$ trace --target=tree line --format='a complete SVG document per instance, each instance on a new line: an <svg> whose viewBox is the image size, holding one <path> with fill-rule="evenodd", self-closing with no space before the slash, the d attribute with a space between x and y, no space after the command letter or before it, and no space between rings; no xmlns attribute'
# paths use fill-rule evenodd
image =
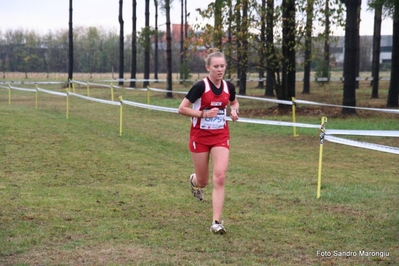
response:
<svg viewBox="0 0 399 266"><path fill-rule="evenodd" d="M15 30L8 30L2 34L0 32L0 59L1 71L14 72L68 72L68 30L59 30L42 35L34 31L21 29ZM80 27L74 29L74 72L96 73L119 72L119 35L114 32L105 29L101 27ZM164 32L158 32L159 39L158 50L160 51L157 65L159 73L166 73L165 54L166 45L163 41ZM124 46L124 69L128 72L130 72L132 48L131 43L132 36L129 34L125 37ZM188 63L193 72L203 72L203 59L194 54ZM179 43L174 41L173 44L173 72L178 72L180 48ZM144 59L144 38L142 32L138 32L138 44L136 48L138 58ZM137 60L137 73L144 73L144 60ZM155 63L151 63L149 72L154 73L155 67ZM151 48L151 57L154 52L154 47Z"/></svg>
<svg viewBox="0 0 399 266"><path fill-rule="evenodd" d="M214 24L202 27L206 32L208 43L223 47L239 79L239 94L246 94L246 77L248 69L256 64L260 79L266 73L265 96L275 96L279 99L288 100L295 96L296 76L298 64L298 55L303 55L304 80L302 94L310 93L310 79L311 65L316 55L318 62L318 74L323 77L330 77L331 60L330 43L333 26L345 26L345 44L343 74L343 106L342 113L349 114L356 114L356 109L350 107L356 106L356 91L360 68L360 39L359 32L361 0L263 0L259 1L239 0L216 0L200 13L206 18L214 17ZM390 16L393 22L392 43L391 77L387 102L387 107L398 107L399 83L399 0L368 0L368 6L375 11L373 54L372 59L373 92L371 97L378 98L380 40L381 42L381 21L384 16ZM226 31L228 40L224 42ZM263 83L258 85L263 88Z"/></svg>
<svg viewBox="0 0 399 266"><path fill-rule="evenodd" d="M343 73L343 106L356 106L356 92L360 55L359 28L361 0L235 0L215 0L202 10L197 10L200 15L211 23L188 25L187 0L173 1L181 6L181 16L180 39L172 38L170 15L172 0L145 0L145 27L138 31L136 26L137 14L143 14L143 10L137 10L137 0L132 0L130 6L124 6L123 0L119 0L119 34L93 27L85 28L73 28L72 14L73 0L70 0L70 13L69 30L46 34L43 41L32 32L10 31L6 32L1 40L3 69L51 69L57 71L67 71L70 79L73 75L73 71L92 72L108 72L114 70L119 72L119 77L123 80L125 72L130 70L131 86L135 86L136 73L144 73L144 78L148 79L151 72L156 79L159 72L167 73L167 89L172 91L172 72L180 72L180 77L187 78L190 73L202 72L203 64L199 51L212 47L217 47L225 53L229 66L226 78L238 77L237 85L239 94L246 94L247 74L257 71L260 79L258 87L265 89L265 96L274 96L285 101L295 97L296 75L298 67L298 57L305 58L301 64L304 74L303 93L310 93L311 66L317 61L317 71L320 76L329 77L331 69L330 43L333 26L345 26L345 55ZM398 106L399 84L399 50L399 0L368 0L369 6L375 10L375 20L372 67L373 91L371 97L378 98L378 82L381 29L381 21L384 14L393 18L393 34L391 76L387 106ZM122 15L123 8L133 8L133 27L125 37L124 19ZM158 14L166 17L166 32L158 30ZM343 108L342 113L355 113L355 109ZM155 14L149 13L151 3L155 8ZM150 27L150 20L155 21L155 26ZM5 59L8 55L8 66Z"/></svg>

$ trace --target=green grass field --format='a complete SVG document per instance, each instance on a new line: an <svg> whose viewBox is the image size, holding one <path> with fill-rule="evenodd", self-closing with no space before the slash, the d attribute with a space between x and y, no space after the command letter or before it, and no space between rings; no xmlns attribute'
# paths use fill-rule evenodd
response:
<svg viewBox="0 0 399 266"><path fill-rule="evenodd" d="M8 104L8 92L0 88L0 265L297 265L396 265L399 261L399 189L397 155L325 142L323 152L322 185L321 198L316 199L319 153L318 129L297 128L298 137L293 137L292 128L242 123L230 123L232 148L227 179L224 218L227 234L222 236L210 234L212 184L204 190L205 202L197 202L190 193L188 178L193 170L187 144L190 123L188 118L175 114L123 106L123 135L119 137L119 107L107 105L70 97L69 119L66 119L66 98L41 93L35 110L35 95L31 93L12 91L11 105ZM399 130L398 116L360 110L356 116L341 116L337 108L325 108L298 106L297 122L319 124L322 116L328 116L327 129L362 129ZM271 103L261 103L251 100L241 100L241 116L262 118L280 121L291 121L290 113L279 113ZM297 98L328 103L341 104L342 86L334 84L320 88L315 83L310 95L301 95L299 87ZM371 88L364 84L357 93L359 106L384 106L386 90L381 90L381 98L370 100ZM172 99L165 99L163 94L152 93L151 104L177 108L183 96L177 95ZM399 147L397 138L367 137L358 136L351 139ZM147 98L144 92L117 90L115 97L122 95L127 100L146 103ZM91 97L110 99L109 90L93 88ZM247 95L262 95L262 91L250 88ZM58 84L44 87L65 92ZM77 93L86 94L85 87L78 87Z"/></svg>

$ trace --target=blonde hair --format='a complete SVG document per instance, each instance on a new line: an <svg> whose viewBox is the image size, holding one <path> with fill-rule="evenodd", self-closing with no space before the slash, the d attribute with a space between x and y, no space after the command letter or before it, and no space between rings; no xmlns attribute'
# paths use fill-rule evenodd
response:
<svg viewBox="0 0 399 266"><path fill-rule="evenodd" d="M225 59L225 55L221 52L220 51L218 48L209 48L208 50L208 54L205 59L205 63L208 67L209 66L212 58L216 57Z"/></svg>

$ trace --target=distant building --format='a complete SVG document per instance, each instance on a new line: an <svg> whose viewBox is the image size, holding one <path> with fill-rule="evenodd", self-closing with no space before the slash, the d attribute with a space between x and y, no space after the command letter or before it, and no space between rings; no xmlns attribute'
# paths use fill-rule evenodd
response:
<svg viewBox="0 0 399 266"><path fill-rule="evenodd" d="M392 51L392 43L393 43L392 39L392 35L384 35L382 36L381 37L381 50L380 59L380 63L391 63Z"/></svg>
<svg viewBox="0 0 399 266"><path fill-rule="evenodd" d="M335 59L335 64L339 66L344 64L345 39L344 35L339 37L331 37L330 46L330 50L331 58ZM381 49L380 52L380 64L385 63L391 63L392 43L392 35L382 35L380 45ZM370 63L372 60L373 36L360 36L360 48L362 57L368 58Z"/></svg>

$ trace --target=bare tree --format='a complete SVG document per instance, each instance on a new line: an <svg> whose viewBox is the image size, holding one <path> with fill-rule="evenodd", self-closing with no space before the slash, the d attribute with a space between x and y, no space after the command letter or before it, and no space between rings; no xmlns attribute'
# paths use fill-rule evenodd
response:
<svg viewBox="0 0 399 266"><path fill-rule="evenodd" d="M158 78L158 40L159 36L158 31L158 0L154 0L155 10L155 35L154 40L155 38L154 56L154 78L156 81L154 82L157 82Z"/></svg>
<svg viewBox="0 0 399 266"><path fill-rule="evenodd" d="M170 0L165 0L166 23L166 29L167 51L167 88L168 92L166 93L166 97L169 98L173 98L172 89L172 43L171 30L170 11L171 5Z"/></svg>
<svg viewBox="0 0 399 266"><path fill-rule="evenodd" d="M329 1L326 1L325 4L325 30L324 49L324 61L323 61L325 69L325 75L329 76L330 55L330 15L331 17L330 10Z"/></svg>
<svg viewBox="0 0 399 266"><path fill-rule="evenodd" d="M73 66L74 62L73 45L73 0L70 0L69 3L69 33L68 37L69 41L68 50L69 48L68 56L69 60L68 61L68 82L73 79Z"/></svg>
<svg viewBox="0 0 399 266"><path fill-rule="evenodd" d="M264 87L264 67L266 63L265 49L266 39L266 0L262 0L261 4L260 17L260 21L261 25L260 30L260 38L259 62L259 66L260 64L258 75L259 79L257 88L263 89Z"/></svg>
<svg viewBox="0 0 399 266"><path fill-rule="evenodd" d="M238 79L237 80L236 86L239 87L240 85L241 68L241 64L240 64L242 57L241 59L242 54L240 52L242 49L242 43L237 37L236 42L236 55L237 53L236 60L236 70ZM236 0L236 4L235 4L233 16L234 16L236 25L236 31L237 33L241 33L241 26L242 28L241 21L241 1L243 0Z"/></svg>
<svg viewBox="0 0 399 266"><path fill-rule="evenodd" d="M399 4L397 0L393 1L392 0L393 18L393 25L392 48L391 71L390 82L388 94L387 107L398 107L399 85Z"/></svg>
<svg viewBox="0 0 399 266"><path fill-rule="evenodd" d="M374 9L374 23L373 42L373 46L372 69L372 74L373 80L371 81L372 85L372 93L371 98L378 98L379 75L380 60L381 42L381 35L382 13L382 4L377 4Z"/></svg>
<svg viewBox="0 0 399 266"><path fill-rule="evenodd" d="M296 61L295 46L295 39L296 35L295 30L295 0L283 0L282 6L283 22L283 30L282 53L284 58L282 61L282 88L278 92L278 99L287 100L291 100L292 97L295 97L296 69L295 66ZM286 106L278 105L283 108Z"/></svg>
<svg viewBox="0 0 399 266"><path fill-rule="evenodd" d="M223 26L222 20L223 22L222 13L222 9L224 4L224 0L215 0L214 5L214 15L215 13L214 22L214 34L213 39L214 47L221 49L222 44Z"/></svg>
<svg viewBox="0 0 399 266"><path fill-rule="evenodd" d="M124 80L124 30L123 11L123 0L119 0L119 14L118 18L120 26L119 43L119 85L124 85L123 78Z"/></svg>
<svg viewBox="0 0 399 266"><path fill-rule="evenodd" d="M240 38L239 42L241 42L241 49L237 50L240 55L241 60L238 62L240 66L240 73L239 77L240 81L239 86L239 93L240 95L244 95L246 94L247 72L248 64L249 36L248 31L249 25L248 8L249 4L248 1L250 0L242 0L242 16L241 23L242 23L240 27L242 38Z"/></svg>
<svg viewBox="0 0 399 266"><path fill-rule="evenodd" d="M346 6L346 15L345 38L344 68L344 83L343 102L343 106L349 106L356 107L356 79L357 75L356 73L357 69L356 64L359 62L356 57L359 55L358 50L359 33L358 26L358 11L361 4L361 0L341 0ZM342 114L356 114L356 110L353 108L342 107Z"/></svg>
<svg viewBox="0 0 399 266"><path fill-rule="evenodd" d="M187 59L187 45L184 45L183 53L184 55L184 65L186 69L186 70L184 73L184 79L188 79L189 75L189 69ZM185 12L184 18L185 16L184 29L184 39L187 40L188 32L188 24L187 20L188 16L187 11L187 0L183 0L185 1Z"/></svg>
<svg viewBox="0 0 399 266"><path fill-rule="evenodd" d="M136 25L137 17L137 4L136 0L132 0L132 45L131 72L131 76L130 87L135 88L136 86L136 82L137 62L137 23Z"/></svg>
<svg viewBox="0 0 399 266"><path fill-rule="evenodd" d="M233 69L232 65L233 61L232 58L233 50L232 41L233 37L232 28L232 23L233 11L232 0L227 0L228 8L228 17L229 15L228 24L228 34L227 53L227 65L228 67L227 72L227 76L231 81L232 75L232 69Z"/></svg>
<svg viewBox="0 0 399 266"><path fill-rule="evenodd" d="M150 64L150 22L149 24L150 18L150 0L145 0L145 22L144 39L145 37L144 44L144 78L143 87L145 88L150 85L149 84Z"/></svg>
<svg viewBox="0 0 399 266"><path fill-rule="evenodd" d="M313 20L314 14L313 16L314 6L314 0L307 0L307 7L306 12L307 14L305 32L305 44L304 65L304 76L303 89L302 93L305 94L309 94L310 92L310 83L311 63L312 41L312 36ZM328 2L327 0L326 3Z"/></svg>
<svg viewBox="0 0 399 266"><path fill-rule="evenodd" d="M267 39L266 45L267 59L268 57L267 64L267 72L266 83L265 96L275 96L274 93L276 82L275 74L279 74L279 69L278 62L274 48L274 36L273 32L274 28L274 0L267 0L267 4L266 27L266 41Z"/></svg>
<svg viewBox="0 0 399 266"><path fill-rule="evenodd" d="M185 1L181 0L181 15L180 34L180 84L182 84L183 83L184 71L184 31L185 26L184 23L184 2Z"/></svg>

